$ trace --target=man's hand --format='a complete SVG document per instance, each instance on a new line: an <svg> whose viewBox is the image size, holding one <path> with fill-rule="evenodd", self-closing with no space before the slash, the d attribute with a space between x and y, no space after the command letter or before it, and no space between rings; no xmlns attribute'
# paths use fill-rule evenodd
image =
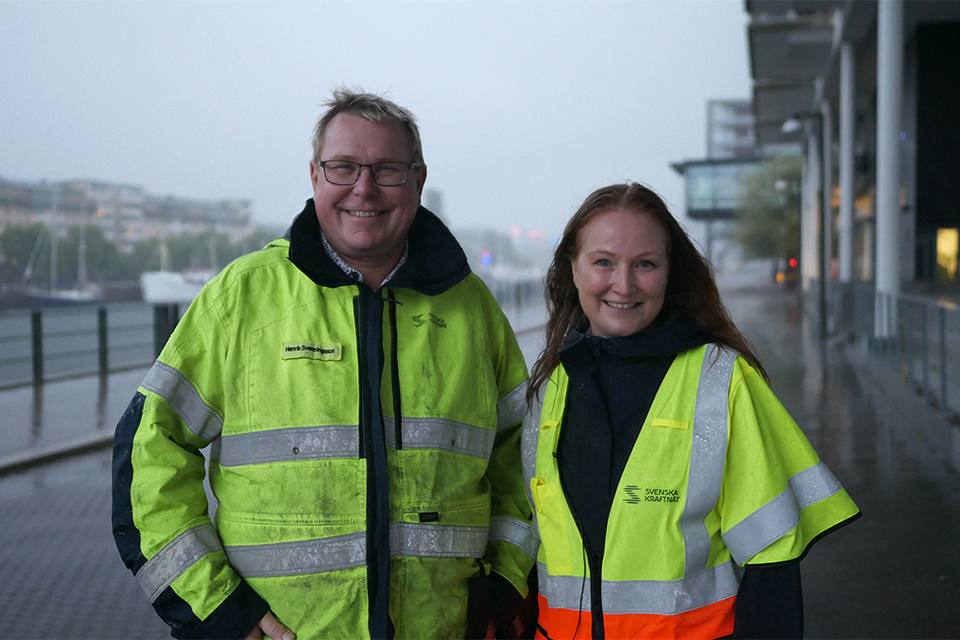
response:
<svg viewBox="0 0 960 640"><path fill-rule="evenodd" d="M296 635L280 623L274 616L269 610L255 628L248 633L244 640L261 640L265 635L274 640L296 640Z"/></svg>

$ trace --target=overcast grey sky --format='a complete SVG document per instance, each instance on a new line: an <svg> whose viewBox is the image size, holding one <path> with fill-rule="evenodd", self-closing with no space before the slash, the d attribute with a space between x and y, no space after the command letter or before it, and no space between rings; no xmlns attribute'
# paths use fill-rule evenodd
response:
<svg viewBox="0 0 960 640"><path fill-rule="evenodd" d="M215 199L250 198L256 220L285 226L311 194L308 171L310 131L333 87L343 83L386 94L418 115L428 170L427 187L442 190L445 215L453 228L491 227L506 231L512 223L556 235L585 196L598 186L631 179L653 186L679 213L683 207L683 181L668 167L671 161L704 157L706 100L750 96L743 0L600 1L254 2L0 2L0 177L34 181L80 178L143 185L152 193Z"/></svg>

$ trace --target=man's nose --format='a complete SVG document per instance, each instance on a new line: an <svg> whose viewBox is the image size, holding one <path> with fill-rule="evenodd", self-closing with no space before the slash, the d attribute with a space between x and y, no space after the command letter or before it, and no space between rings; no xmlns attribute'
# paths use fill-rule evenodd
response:
<svg viewBox="0 0 960 640"><path fill-rule="evenodd" d="M379 187L375 182L373 178L373 171L372 167L366 166L361 166L359 172L358 179L354 186L354 191L357 193L367 193L376 191Z"/></svg>

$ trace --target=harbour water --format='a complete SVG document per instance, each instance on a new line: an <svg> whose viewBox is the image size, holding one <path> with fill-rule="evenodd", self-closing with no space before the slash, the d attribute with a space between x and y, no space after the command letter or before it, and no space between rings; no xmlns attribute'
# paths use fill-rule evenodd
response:
<svg viewBox="0 0 960 640"><path fill-rule="evenodd" d="M35 312L28 310L14 310L0 313L0 389L32 383L34 376L36 342L34 336L34 324L39 320L40 350L42 354L43 378L48 381L98 372L100 368L101 349L100 344L102 322L105 330L107 369L112 371L150 364L154 357L154 311L151 305L141 302L48 308Z"/></svg>

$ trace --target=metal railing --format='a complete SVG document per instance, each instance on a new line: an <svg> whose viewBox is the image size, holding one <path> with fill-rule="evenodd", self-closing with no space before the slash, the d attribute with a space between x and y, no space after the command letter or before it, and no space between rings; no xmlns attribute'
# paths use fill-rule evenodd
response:
<svg viewBox="0 0 960 640"><path fill-rule="evenodd" d="M0 313L0 390L81 376L107 373L151 365L165 344L187 306L174 304L118 303L104 306L55 307L40 309L7 311ZM516 324L519 310L542 298L542 283L535 280L495 281L487 283L498 302Z"/></svg>
<svg viewBox="0 0 960 640"><path fill-rule="evenodd" d="M850 335L862 343L870 353L899 372L900 376L936 406L960 415L960 306L951 302L901 293L896 295L878 293L871 285L831 283L828 307L830 335ZM885 309L886 316L895 320L893 335L877 337L875 327L877 309L881 304Z"/></svg>
<svg viewBox="0 0 960 640"><path fill-rule="evenodd" d="M93 374L101 374L150 365L159 353L180 317L179 305L150 305L142 303L120 303L104 306L83 306L11 311L0 313L0 389L10 388Z"/></svg>

